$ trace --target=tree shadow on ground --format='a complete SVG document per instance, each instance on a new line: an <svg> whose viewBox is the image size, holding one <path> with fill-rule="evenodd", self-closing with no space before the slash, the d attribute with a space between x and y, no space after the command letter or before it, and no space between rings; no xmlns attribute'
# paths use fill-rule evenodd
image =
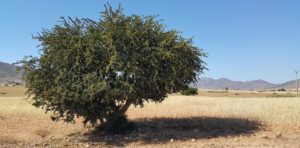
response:
<svg viewBox="0 0 300 148"><path fill-rule="evenodd" d="M134 131L122 134L106 134L100 131L94 131L84 134L83 142L87 142L100 143L104 143L108 145L119 146L123 146L130 143L135 142L139 142L147 144L164 143L168 142L172 139L178 141L182 141L222 137L244 135L251 134L258 130L262 127L260 123L256 121L252 121L247 119L237 118L228 118L206 117L193 117L191 118L164 118L142 119L137 119L134 121L137 125L137 129Z"/></svg>

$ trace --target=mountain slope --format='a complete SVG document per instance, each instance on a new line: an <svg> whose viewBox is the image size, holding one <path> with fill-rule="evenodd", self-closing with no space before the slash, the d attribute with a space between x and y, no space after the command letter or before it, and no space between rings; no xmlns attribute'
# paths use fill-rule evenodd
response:
<svg viewBox="0 0 300 148"><path fill-rule="evenodd" d="M22 82L21 80L23 73L24 72L18 72L17 74L16 69L16 67L10 64L2 62L0 62L0 83L9 84L21 83Z"/></svg>
<svg viewBox="0 0 300 148"><path fill-rule="evenodd" d="M279 88L291 89L295 89L296 87L296 81L294 80L290 81L289 81L276 86L276 88L280 89ZM298 80L299 84L299 88L300 86L300 80Z"/></svg>
<svg viewBox="0 0 300 148"><path fill-rule="evenodd" d="M218 79L206 78L202 78L196 82L195 86L199 88L206 89L224 89L226 88L236 90L257 90L266 89L274 87L276 87L276 85L265 81L263 80L258 80L242 82L243 81L234 81L224 78Z"/></svg>

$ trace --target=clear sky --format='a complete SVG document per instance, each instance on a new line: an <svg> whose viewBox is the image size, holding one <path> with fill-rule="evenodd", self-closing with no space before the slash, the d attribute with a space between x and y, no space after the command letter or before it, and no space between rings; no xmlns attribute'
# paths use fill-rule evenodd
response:
<svg viewBox="0 0 300 148"><path fill-rule="evenodd" d="M167 25L167 29L175 29L181 31L184 37L194 37L194 44L209 53L209 57L205 60L208 64L209 69L204 76L215 78L220 78L225 77L234 80L239 80L243 81L259 79L263 79L275 83L279 83L294 79L293 68L300 68L300 0L109 0L110 4L116 8L120 3L124 8L126 14L151 15L159 15L159 19L163 19L163 23ZM0 61L11 63L21 59L26 55L38 55L37 48L38 42L32 39L31 36L39 32L44 28L51 28L61 16L82 17L95 19L99 19L99 12L104 10L103 5L109 1L105 0L0 0Z"/></svg>

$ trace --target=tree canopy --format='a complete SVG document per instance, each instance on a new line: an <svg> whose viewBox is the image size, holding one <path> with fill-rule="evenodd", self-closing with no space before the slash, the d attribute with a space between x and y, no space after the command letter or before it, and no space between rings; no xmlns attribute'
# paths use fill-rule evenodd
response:
<svg viewBox="0 0 300 148"><path fill-rule="evenodd" d="M84 123L99 124L114 124L121 116L126 120L125 114L130 105L143 106L145 101L162 102L166 97L170 93L178 92L184 88L190 83L196 81L198 76L206 69L203 59L206 55L203 50L193 45L192 39L183 38L179 32L175 30L166 30L164 25L153 16L124 15L123 8L113 9L108 5L105 11L101 13L100 20L96 21L90 19L66 18L62 17L57 25L50 29L45 29L35 37L40 43L40 57L27 57L20 61L26 72L24 79L28 90L27 94L32 94L33 105L37 107L43 107L47 112L52 110L53 114L52 119L55 120L63 119L67 122L73 122L75 117L83 117Z"/></svg>

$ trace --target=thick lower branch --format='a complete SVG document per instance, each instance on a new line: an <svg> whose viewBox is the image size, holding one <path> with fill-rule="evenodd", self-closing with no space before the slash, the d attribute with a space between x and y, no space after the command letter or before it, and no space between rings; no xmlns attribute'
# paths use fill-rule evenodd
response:
<svg viewBox="0 0 300 148"><path fill-rule="evenodd" d="M133 102L128 100L125 104L121 109L120 112L124 115L132 103Z"/></svg>

